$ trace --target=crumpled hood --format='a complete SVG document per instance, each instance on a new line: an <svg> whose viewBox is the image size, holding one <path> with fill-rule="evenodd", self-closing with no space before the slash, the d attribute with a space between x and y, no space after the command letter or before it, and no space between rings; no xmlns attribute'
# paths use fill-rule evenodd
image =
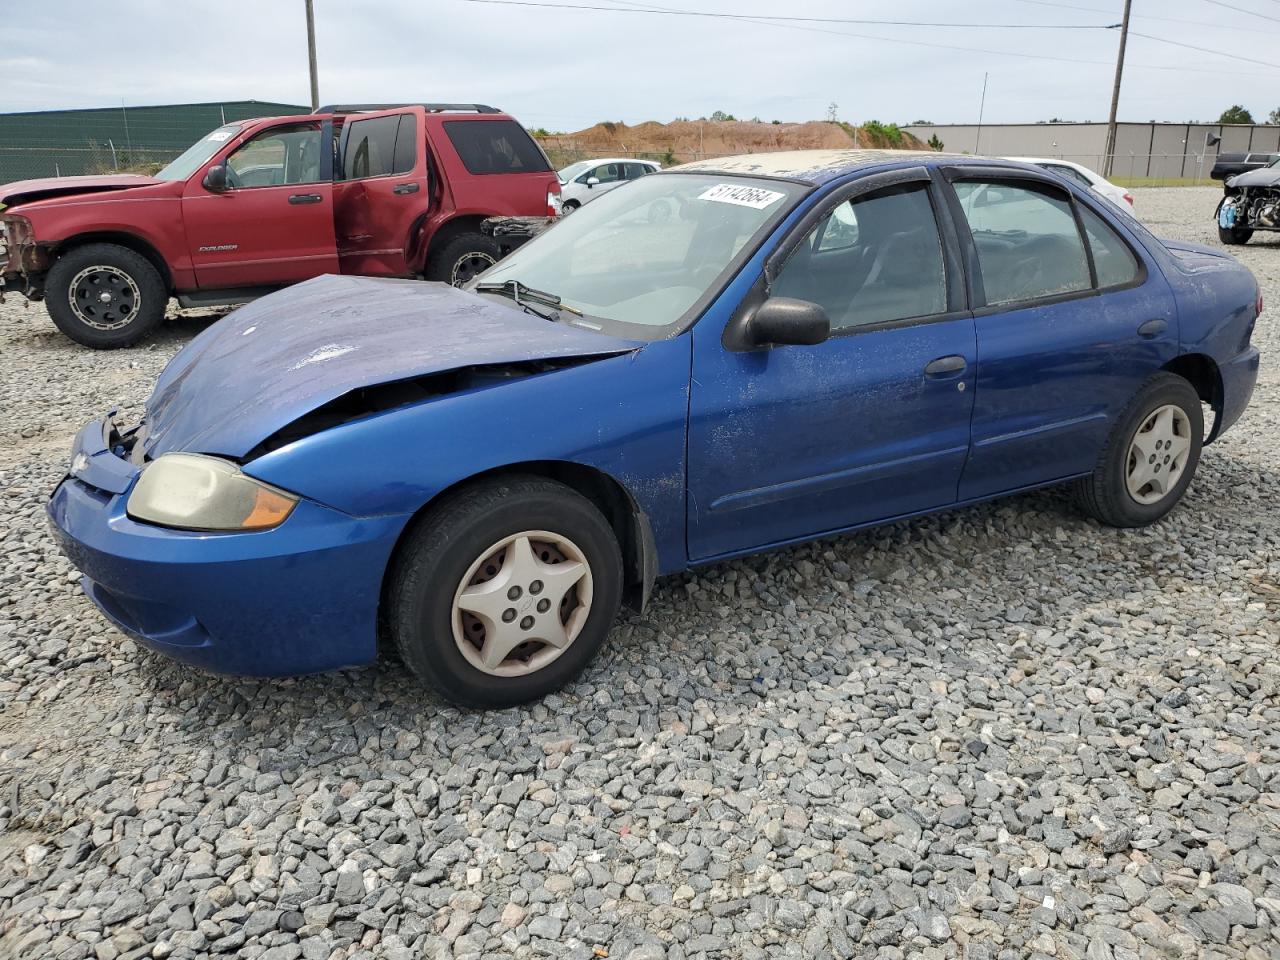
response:
<svg viewBox="0 0 1280 960"><path fill-rule="evenodd" d="M1235 175L1226 181L1226 185L1233 188L1246 187L1263 187L1280 185L1280 169L1264 167Z"/></svg>
<svg viewBox="0 0 1280 960"><path fill-rule="evenodd" d="M154 185L163 182L149 176L125 174L74 176L25 180L0 185L0 205L15 206L22 203L62 196L114 191Z"/></svg>
<svg viewBox="0 0 1280 960"><path fill-rule="evenodd" d="M318 407L353 390L472 367L556 359L615 355L636 349L639 344L537 317L494 297L476 295L440 283L327 275L283 290L238 309L201 333L168 364L146 405L144 449L151 457L178 450L241 458L272 434Z"/></svg>

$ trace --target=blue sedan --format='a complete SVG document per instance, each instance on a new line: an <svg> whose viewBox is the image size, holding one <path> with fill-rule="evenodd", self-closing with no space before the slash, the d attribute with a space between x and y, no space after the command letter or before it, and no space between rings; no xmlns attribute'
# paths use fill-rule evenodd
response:
<svg viewBox="0 0 1280 960"><path fill-rule="evenodd" d="M70 470L48 504L54 530L91 598L114 623L152 649L210 670L275 676L348 667L373 660L381 633L434 691L464 705L494 707L535 699L572 679L599 650L622 603L643 606L655 577L736 556L1051 484L1073 483L1083 510L1103 523L1126 528L1158 522L1186 493L1202 450L1241 416L1255 384L1260 356L1249 340L1262 306L1255 278L1230 256L1202 246L1164 241L1089 192L1030 165L937 154L826 151L759 155L702 162L646 177L608 194L528 243L464 290L414 281L323 277L244 306L196 337L162 373L139 425L92 421L76 437Z"/></svg>

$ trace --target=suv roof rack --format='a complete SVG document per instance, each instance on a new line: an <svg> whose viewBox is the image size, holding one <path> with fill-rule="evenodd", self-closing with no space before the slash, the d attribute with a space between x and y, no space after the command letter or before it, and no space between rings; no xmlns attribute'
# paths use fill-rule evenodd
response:
<svg viewBox="0 0 1280 960"><path fill-rule="evenodd" d="M429 112L471 112L483 114L494 114L502 112L496 108L483 104L471 103L370 103L368 104L335 104L318 107L313 113L318 114L346 114L379 111L414 106L421 106Z"/></svg>

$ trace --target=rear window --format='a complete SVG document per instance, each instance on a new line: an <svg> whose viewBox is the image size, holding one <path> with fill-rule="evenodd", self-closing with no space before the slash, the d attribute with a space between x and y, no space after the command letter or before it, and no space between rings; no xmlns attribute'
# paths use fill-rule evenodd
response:
<svg viewBox="0 0 1280 960"><path fill-rule="evenodd" d="M465 121L445 121L443 125L445 132L466 168L472 174L503 174L536 172L545 173L551 169L542 153L524 129L514 120L469 120Z"/></svg>

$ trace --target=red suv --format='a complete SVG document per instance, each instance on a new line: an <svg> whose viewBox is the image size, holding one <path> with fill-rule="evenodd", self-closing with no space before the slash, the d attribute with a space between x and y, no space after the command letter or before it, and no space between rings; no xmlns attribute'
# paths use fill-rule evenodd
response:
<svg viewBox="0 0 1280 960"><path fill-rule="evenodd" d="M309 115L236 121L214 130L152 177L131 175L71 177L26 181L0 186L0 290L15 288L32 300L44 299L54 323L71 338L90 347L107 348L132 344L161 320L171 294L184 306L243 302L280 287L328 273L407 277L463 283L496 261L499 247L479 226L494 215L549 217L558 214L560 184L542 150L516 120L491 107L475 104L329 106Z"/></svg>

